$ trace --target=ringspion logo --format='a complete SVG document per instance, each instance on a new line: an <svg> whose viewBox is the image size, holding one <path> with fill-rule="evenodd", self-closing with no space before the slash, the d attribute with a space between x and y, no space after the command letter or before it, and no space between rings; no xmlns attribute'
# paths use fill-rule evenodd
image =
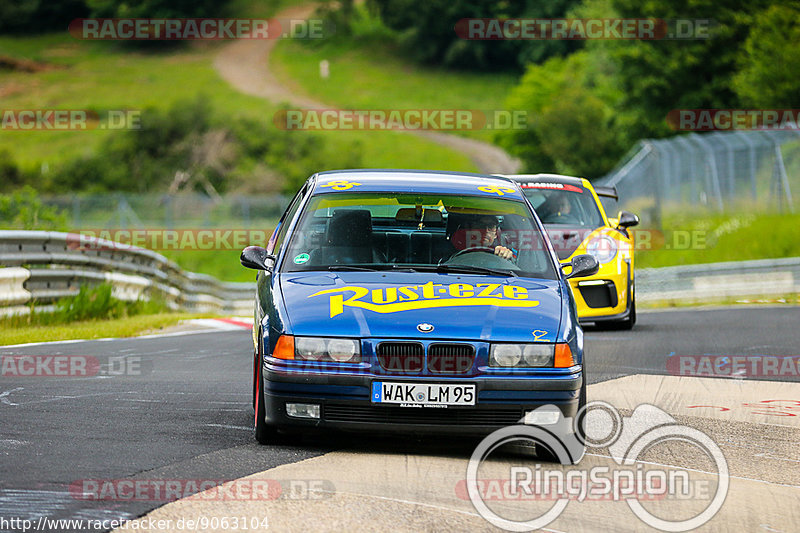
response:
<svg viewBox="0 0 800 533"><path fill-rule="evenodd" d="M626 418L609 403L594 401L581 408L574 418L565 418L556 405L543 406L525 415L539 415L548 423L514 425L497 430L479 442L469 461L465 481L455 485L456 495L469 499L479 514L492 525L507 531L529 531L546 527L560 516L571 501L624 501L632 513L644 523L661 531L680 532L696 529L713 518L725 502L730 482L727 460L718 445L702 431L679 423L669 414L653 405L641 404ZM714 480L708 479L708 473L674 467L664 468L654 464L644 464L639 458L654 447L684 443L711 460ZM542 464L532 467L530 459L521 464L503 463L493 468L490 455L504 446L520 443L548 449L559 464ZM608 449L612 464L579 468L580 463L587 447ZM669 501L671 514L665 519L645 507L642 502ZM511 502L524 502L526 519L520 519L518 510L511 506ZM495 474L499 469L508 475L499 479L494 475L486 478L485 471ZM487 505L493 501L507 501L506 506L500 507ZM679 502L690 503L685 509ZM541 501L545 506L532 506Z"/></svg>

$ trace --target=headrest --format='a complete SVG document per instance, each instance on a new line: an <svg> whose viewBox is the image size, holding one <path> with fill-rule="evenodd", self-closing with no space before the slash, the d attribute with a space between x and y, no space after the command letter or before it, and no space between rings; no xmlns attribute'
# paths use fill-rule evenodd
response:
<svg viewBox="0 0 800 533"><path fill-rule="evenodd" d="M343 246L358 247L369 246L371 242L372 230L371 214L369 210L336 210L329 223L327 234L327 241L330 246Z"/></svg>

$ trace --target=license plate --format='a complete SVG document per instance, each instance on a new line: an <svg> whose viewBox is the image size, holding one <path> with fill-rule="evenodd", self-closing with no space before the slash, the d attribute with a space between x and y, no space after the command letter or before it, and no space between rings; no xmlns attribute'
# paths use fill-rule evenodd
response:
<svg viewBox="0 0 800 533"><path fill-rule="evenodd" d="M372 382L372 403L397 404L428 406L468 406L475 405L476 401L475 384L431 384L388 382Z"/></svg>

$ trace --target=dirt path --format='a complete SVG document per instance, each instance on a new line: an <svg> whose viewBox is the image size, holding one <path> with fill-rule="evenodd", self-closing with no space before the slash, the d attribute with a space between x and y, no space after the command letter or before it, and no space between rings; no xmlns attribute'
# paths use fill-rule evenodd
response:
<svg viewBox="0 0 800 533"><path fill-rule="evenodd" d="M286 102L293 106L304 108L332 108L322 103L296 93L293 89L283 84L269 68L269 55L278 41L274 40L243 39L234 41L222 49L215 58L214 65L219 74L235 88L243 93L267 99L276 103ZM434 131L416 131L408 132L465 154L483 173L495 173L512 174L519 170L520 162L498 147L482 141ZM281 19L300 19L309 17L316 8L313 4L290 7L275 16Z"/></svg>

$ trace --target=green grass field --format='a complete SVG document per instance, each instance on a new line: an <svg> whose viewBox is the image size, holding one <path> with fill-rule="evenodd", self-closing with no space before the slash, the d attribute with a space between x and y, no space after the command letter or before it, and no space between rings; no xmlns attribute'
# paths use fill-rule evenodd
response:
<svg viewBox="0 0 800 533"><path fill-rule="evenodd" d="M691 264L791 257L800 257L800 214L766 215L741 214L737 215L711 215L689 218L672 214L664 217L662 231L654 233L649 242L653 243L652 250L643 249L645 241L639 238L635 258L637 268L650 268Z"/></svg>
<svg viewBox="0 0 800 533"><path fill-rule="evenodd" d="M159 251L162 255L174 261L184 270L211 275L220 280L238 282L253 282L255 278L255 271L241 266L239 259L241 250L176 250L172 251Z"/></svg>
<svg viewBox="0 0 800 533"><path fill-rule="evenodd" d="M275 48L271 56L271 67L279 77L299 92L324 103L341 108L356 109L461 109L487 111L504 110L507 94L518 80L516 75L493 73L459 72L439 67L423 67L403 58L393 46L384 41L366 40L335 40L328 42L281 41ZM486 129L453 131L452 132L491 142L494 131ZM320 79L319 64L322 59L330 62L330 78ZM374 132L374 136L385 135L385 132Z"/></svg>
<svg viewBox="0 0 800 533"><path fill-rule="evenodd" d="M47 63L48 68L39 72L3 71L0 75L0 94L4 109L87 109L101 111L116 109L138 110L150 107L166 109L179 100L190 100L201 94L208 97L223 121L236 116L258 117L271 126L277 106L259 98L240 94L219 77L213 67L214 55L223 44L195 43L169 52L145 53L123 48L113 42L79 42L68 35L46 35L37 37L0 37L0 49L6 55ZM335 151L352 150L357 144L363 152L363 166L379 168L419 168L476 170L467 156L415 137L396 133L373 134L365 131L321 132ZM0 149L8 149L19 164L30 167L46 164L50 166L94 151L110 130L72 131L22 131L0 130Z"/></svg>

